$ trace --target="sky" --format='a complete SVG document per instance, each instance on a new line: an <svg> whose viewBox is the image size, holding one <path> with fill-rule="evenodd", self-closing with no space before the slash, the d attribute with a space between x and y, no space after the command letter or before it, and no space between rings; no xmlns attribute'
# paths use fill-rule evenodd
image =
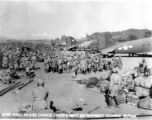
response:
<svg viewBox="0 0 152 120"><path fill-rule="evenodd" d="M47 1L0 1L0 36L11 38L38 39L50 39L61 38L62 35L71 36L78 38L85 37L86 33L91 34L95 32L116 31L120 31L132 28L139 29L148 29L152 30L152 5L150 1L133 1L135 2L127 1L123 2L119 1Z"/></svg>

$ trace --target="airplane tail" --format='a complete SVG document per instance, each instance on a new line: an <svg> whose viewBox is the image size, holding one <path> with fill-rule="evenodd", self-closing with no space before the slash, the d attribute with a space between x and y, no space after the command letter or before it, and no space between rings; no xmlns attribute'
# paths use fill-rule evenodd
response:
<svg viewBox="0 0 152 120"><path fill-rule="evenodd" d="M105 48L112 46L116 44L116 42L110 35L105 33L101 33L100 35L99 33L97 40L98 48L99 50Z"/></svg>
<svg viewBox="0 0 152 120"><path fill-rule="evenodd" d="M105 34L102 33L98 35L97 39L97 43L98 49L101 49L105 47Z"/></svg>
<svg viewBox="0 0 152 120"><path fill-rule="evenodd" d="M71 46L77 43L75 39L73 37L69 36L65 38L66 43L66 47L67 49Z"/></svg>
<svg viewBox="0 0 152 120"><path fill-rule="evenodd" d="M114 45L116 45L116 41L108 34L105 34L105 38L106 44L105 45L106 47L110 47Z"/></svg>

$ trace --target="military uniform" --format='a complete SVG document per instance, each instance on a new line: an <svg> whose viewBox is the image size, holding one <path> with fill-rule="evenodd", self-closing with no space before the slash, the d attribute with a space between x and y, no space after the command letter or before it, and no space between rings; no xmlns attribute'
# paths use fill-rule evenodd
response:
<svg viewBox="0 0 152 120"><path fill-rule="evenodd" d="M67 66L68 71L69 73L72 66L72 58L70 56L68 59Z"/></svg>
<svg viewBox="0 0 152 120"><path fill-rule="evenodd" d="M77 67L78 61L74 58L73 57L72 64L72 77L74 77L75 78L77 74Z"/></svg>
<svg viewBox="0 0 152 120"><path fill-rule="evenodd" d="M30 70L30 60L31 59L27 58L25 60L25 65L26 73L27 77L28 77Z"/></svg>
<svg viewBox="0 0 152 120"><path fill-rule="evenodd" d="M58 68L58 73L62 74L61 73L63 72L62 63L62 59L60 57L57 62Z"/></svg>
<svg viewBox="0 0 152 120"><path fill-rule="evenodd" d="M24 54L23 55L20 60L20 65L19 66L20 70L24 70L25 66L25 60L26 58Z"/></svg>
<svg viewBox="0 0 152 120"><path fill-rule="evenodd" d="M32 69L35 69L36 61L37 63L36 55L34 53L33 56L31 58L31 65Z"/></svg>
<svg viewBox="0 0 152 120"><path fill-rule="evenodd" d="M114 99L116 103L116 105L119 105L117 97L118 95L118 91L120 87L121 79L121 77L116 73L118 73L117 69L113 69L112 73L113 71L113 73L110 78L110 82L109 91L110 91L109 98L109 106L112 106L112 99Z"/></svg>
<svg viewBox="0 0 152 120"><path fill-rule="evenodd" d="M81 60L80 63L80 70L83 75L84 73L85 75L87 66L86 62L85 58Z"/></svg>
<svg viewBox="0 0 152 120"><path fill-rule="evenodd" d="M7 54L4 54L2 61L2 67L7 68L8 68L8 59Z"/></svg>
<svg viewBox="0 0 152 120"><path fill-rule="evenodd" d="M35 88L34 88L32 92L33 92L33 109L38 110L43 110L48 108L48 102L46 101L48 94L48 90L47 89L43 87L44 81L40 80L38 80L38 86Z"/></svg>
<svg viewBox="0 0 152 120"><path fill-rule="evenodd" d="M117 64L120 69L122 69L123 65L121 58L121 56L119 56L119 58L117 60Z"/></svg>
<svg viewBox="0 0 152 120"><path fill-rule="evenodd" d="M91 66L92 62L92 61L90 57L88 57L87 62L87 72L90 73L91 72L91 68L92 64Z"/></svg>
<svg viewBox="0 0 152 120"><path fill-rule="evenodd" d="M49 71L49 60L47 56L44 60L44 69L47 74Z"/></svg>
<svg viewBox="0 0 152 120"><path fill-rule="evenodd" d="M145 70L147 69L143 64L141 61L139 64L138 70L137 68L138 76L144 76Z"/></svg>

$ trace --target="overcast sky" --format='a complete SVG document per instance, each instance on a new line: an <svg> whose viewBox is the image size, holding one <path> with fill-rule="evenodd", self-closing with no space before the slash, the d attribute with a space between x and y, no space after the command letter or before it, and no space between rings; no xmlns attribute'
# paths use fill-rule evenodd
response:
<svg viewBox="0 0 152 120"><path fill-rule="evenodd" d="M84 37L86 33L90 34L94 32L115 31L119 31L131 28L140 29L152 29L152 4L144 1L145 2L121 2L117 1L113 2L109 1L105 2L106 1L79 1L75 2L65 1L11 1L0 1L0 36L16 38L54 38L59 37L59 38L63 35L72 36L77 38Z"/></svg>

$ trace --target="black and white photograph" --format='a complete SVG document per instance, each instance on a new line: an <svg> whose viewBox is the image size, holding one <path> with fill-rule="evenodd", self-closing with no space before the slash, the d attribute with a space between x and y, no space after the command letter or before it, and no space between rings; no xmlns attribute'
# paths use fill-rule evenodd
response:
<svg viewBox="0 0 152 120"><path fill-rule="evenodd" d="M1 0L0 3L0 119L83 119L145 119L152 119L152 2L149 0L98 0L71 1L67 0L22 0Z"/></svg>

